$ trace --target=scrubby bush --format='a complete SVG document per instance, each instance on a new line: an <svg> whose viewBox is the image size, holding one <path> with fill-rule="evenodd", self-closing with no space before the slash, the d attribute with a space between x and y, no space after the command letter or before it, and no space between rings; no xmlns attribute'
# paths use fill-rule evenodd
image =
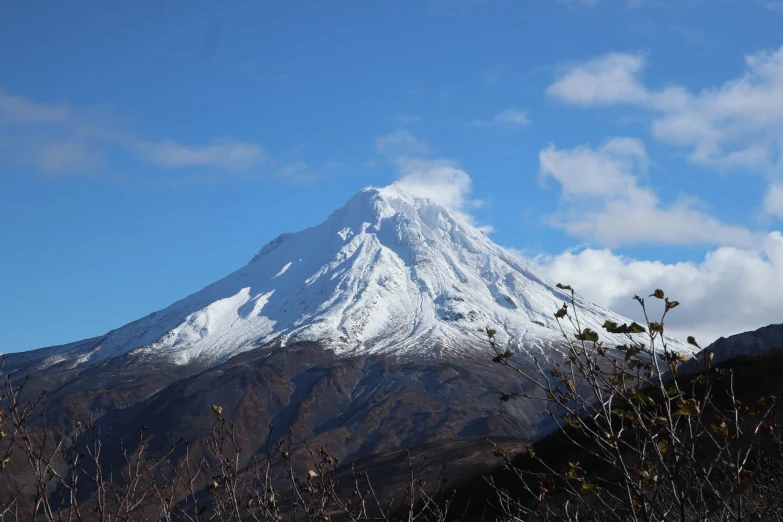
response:
<svg viewBox="0 0 783 522"><path fill-rule="evenodd" d="M273 442L271 430L266 456L248 455L238 444L232 423L224 417L222 407L215 405L204 415L212 418L212 430L205 447L196 449L183 437L176 441L162 454L152 454L146 426L141 426L133 441L128 433L118 434L90 418L75 421L71 434L63 435L48 427L42 408L43 395L25 400L26 380L18 381L8 374L0 402L0 486L0 520L88 521L113 522L160 520L194 522L251 520L257 522L343 520L353 522L372 520L395 521L400 520L443 521L447 519L450 502L441 492L442 480L430 486L421 479L425 470L408 454L409 482L398 499L378 495L366 474L343 472L343 484L337 474L337 460L323 448L313 448L307 440L294 441L292 431ZM126 449L126 442L132 442L134 449Z"/></svg>
<svg viewBox="0 0 783 522"><path fill-rule="evenodd" d="M569 303L555 313L568 349L567 359L546 367L531 355L516 354L498 345L493 330L486 330L496 362L517 373L535 391L517 398L540 401L561 429L531 446L527 454L516 458L497 446L494 451L518 480L502 484L488 477L496 492L495 507L511 520L584 521L734 521L783 519L783 452L779 431L780 412L776 396L762 394L742 402L736 388L749 386L758 391L756 383L737 382L733 367L712 365L713 354L700 349L695 339L687 338L695 353L672 349L672 341L664 337L666 316L680 303L667 298L661 289L650 295L664 304L661 319L650 321L644 298L635 296L643 311L646 325L604 323L605 332L623 337L625 343L613 346L604 343L599 333L581 326L573 288L557 285L572 295ZM511 400L515 395L506 393L500 399ZM566 326L575 333L566 334Z"/></svg>

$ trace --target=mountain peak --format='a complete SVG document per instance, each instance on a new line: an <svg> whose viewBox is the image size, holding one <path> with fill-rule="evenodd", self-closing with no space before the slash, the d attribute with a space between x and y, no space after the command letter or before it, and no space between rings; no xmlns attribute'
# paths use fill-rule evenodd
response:
<svg viewBox="0 0 783 522"><path fill-rule="evenodd" d="M331 215L349 216L360 219L366 218L366 222L375 222L391 217L396 214L415 219L423 219L427 215L440 214L451 217L454 222L455 214L429 198L420 197L402 188L397 182L382 188L367 187L358 192L340 209ZM429 209L423 213L419 211L423 209Z"/></svg>
<svg viewBox="0 0 783 522"><path fill-rule="evenodd" d="M344 241L364 232L379 233L383 224L388 227L406 223L408 228L425 229L434 229L443 228L450 230L455 226L474 229L471 225L454 213L428 198L419 197L405 190L396 183L382 188L370 187L364 188L351 197L343 206L333 212L322 224L298 233L323 238L337 235ZM255 262L297 234L285 233L274 239L264 246L250 262Z"/></svg>

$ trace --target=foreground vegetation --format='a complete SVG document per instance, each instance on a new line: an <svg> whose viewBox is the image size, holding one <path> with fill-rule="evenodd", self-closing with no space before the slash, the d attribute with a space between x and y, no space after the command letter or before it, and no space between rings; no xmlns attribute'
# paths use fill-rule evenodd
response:
<svg viewBox="0 0 783 522"><path fill-rule="evenodd" d="M449 483L443 473L432 473L421 459L407 455L406 483L393 491L376 491L370 476L342 466L325 448L316 448L287 434L272 433L264 455L249 455L238 443L231 423L217 404L204 414L212 425L211 436L204 445L192 445L182 437L160 455L149 450L153 435L142 425L136 434L118 433L91 418L75 419L69 434L48 427L41 397L26 397L26 380L7 375L0 408L0 479L14 477L0 487L0 517L4 520L89 521L163 520L168 521L393 520L648 521L714 521L783 520L783 448L779 428L781 414L777 397L783 357L738 359L715 366L711 354L701 351L696 355L672 350L664 334L666 317L679 304L657 289L651 296L664 306L660 319L650 321L644 298L637 297L647 324L604 324L605 334L581 326L572 288L559 285L572 299L554 314L561 326L567 353L564 361L546 368L531 355L503 348L490 328L486 333L500 371L514 371L532 392L522 395L502 393L500 401L538 400L560 429L520 454L487 444L500 463L497 472L460 483ZM611 347L600 338L607 333L626 342ZM695 338L687 341L698 350Z"/></svg>
<svg viewBox="0 0 783 522"><path fill-rule="evenodd" d="M541 400L561 428L556 434L533 445L524 457L515 459L501 448L495 450L517 479L513 487L495 485L498 509L517 520L608 521L730 521L783 519L783 449L779 432L780 410L770 385L777 386L778 372L753 371L744 359L716 367L712 365L713 354L702 350L695 355L671 349L664 335L666 316L680 303L668 299L660 289L650 295L664 304L661 319L650 321L644 299L636 296L646 319L646 325L604 323L606 333L622 336L627 342L611 349L603 345L597 332L581 327L571 287L557 285L571 294L571 309L565 304L555 315L561 323L567 322L576 333L568 337L567 360L546 371L534 358L532 366L515 363L512 351L501 351L490 329L487 333L497 361L534 386L539 393L524 397L529 400ZM694 337L687 342L700 350Z"/></svg>

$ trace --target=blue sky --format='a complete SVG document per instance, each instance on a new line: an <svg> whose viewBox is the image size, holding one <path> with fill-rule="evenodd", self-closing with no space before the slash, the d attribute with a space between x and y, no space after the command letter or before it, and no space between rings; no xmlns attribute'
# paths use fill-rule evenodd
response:
<svg viewBox="0 0 783 522"><path fill-rule="evenodd" d="M550 276L572 284L588 297L619 312L637 316L630 296L662 286L684 303L671 323L675 333L695 333L705 340L783 320L783 240L780 235L783 201L783 3L772 0L431 0L292 2L215 2L118 3L87 1L78 4L52 3L45 11L26 3L3 3L0 13L0 351L17 351L93 337L165 306L238 268L275 235L315 225L362 187L398 181L465 214L501 244L517 250Z"/></svg>

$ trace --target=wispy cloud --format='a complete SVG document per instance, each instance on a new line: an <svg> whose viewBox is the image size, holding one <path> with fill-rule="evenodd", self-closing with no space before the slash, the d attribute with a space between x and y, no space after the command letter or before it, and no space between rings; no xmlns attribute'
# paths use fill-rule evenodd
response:
<svg viewBox="0 0 783 522"><path fill-rule="evenodd" d="M471 197L473 185L471 176L459 166L457 161L445 158L428 158L429 146L407 131L399 130L375 139L376 150L394 164L396 168L397 183L401 188L419 196L431 199L465 218L469 222L488 233L492 231L492 227L478 225L470 211L481 206L482 202Z"/></svg>
<svg viewBox="0 0 783 522"><path fill-rule="evenodd" d="M389 134L376 137L375 142L375 146L377 151L386 156L397 158L401 157L422 156L428 154L428 148L425 142L418 139L411 133L405 130L398 130Z"/></svg>
<svg viewBox="0 0 783 522"><path fill-rule="evenodd" d="M405 125L413 123L417 123L421 121L422 117L418 115L414 114L403 114L396 115L394 122L401 125Z"/></svg>
<svg viewBox="0 0 783 522"><path fill-rule="evenodd" d="M511 108L507 108L494 116L489 120L477 120L470 123L469 126L480 127L494 126L523 127L528 125L531 123L527 113L521 110Z"/></svg>
<svg viewBox="0 0 783 522"><path fill-rule="evenodd" d="M571 149L557 149L553 144L540 152L539 158L542 180L553 178L559 182L561 189L561 210L549 219L549 223L577 237L611 247L634 244L712 245L731 245L751 247L759 243L761 236L742 227L726 224L695 207L692 199L681 199L665 204L651 188L640 186L638 177L646 171L648 159L644 145L638 140L630 138L613 138L595 149L585 145Z"/></svg>
<svg viewBox="0 0 783 522"><path fill-rule="evenodd" d="M59 105L50 105L39 103L29 99L0 90L0 124L6 124L57 123L65 123L71 115L71 110L67 107Z"/></svg>
<svg viewBox="0 0 783 522"><path fill-rule="evenodd" d="M272 171L277 178L284 179L290 182L300 184L310 183L316 180L321 173L320 169L316 169L312 167L305 161L299 160L275 166ZM336 165L328 164L322 168L328 170Z"/></svg>
<svg viewBox="0 0 783 522"><path fill-rule="evenodd" d="M228 138L220 138L207 145L201 145L189 146L170 140L155 142L134 141L131 146L143 161L163 168L209 167L232 170L245 170L259 164L267 159L267 155L264 149L257 144L238 141Z"/></svg>
<svg viewBox="0 0 783 522"><path fill-rule="evenodd" d="M103 164L103 157L100 152L92 148L88 144L77 141L65 141L67 142L45 144L31 154L31 161L45 173L88 172Z"/></svg>
<svg viewBox="0 0 783 522"><path fill-rule="evenodd" d="M783 219L783 183L772 183L769 187L764 199L764 210L767 214Z"/></svg>
<svg viewBox="0 0 783 522"><path fill-rule="evenodd" d="M251 172L265 166L280 170L261 145L228 137L219 137L202 144L189 144L171 139L159 140L145 139L90 114L62 104L47 104L0 90L0 161L27 166L47 174L80 174L91 173L107 167L107 158L114 152L129 153L141 163L167 170L197 169L224 172Z"/></svg>

